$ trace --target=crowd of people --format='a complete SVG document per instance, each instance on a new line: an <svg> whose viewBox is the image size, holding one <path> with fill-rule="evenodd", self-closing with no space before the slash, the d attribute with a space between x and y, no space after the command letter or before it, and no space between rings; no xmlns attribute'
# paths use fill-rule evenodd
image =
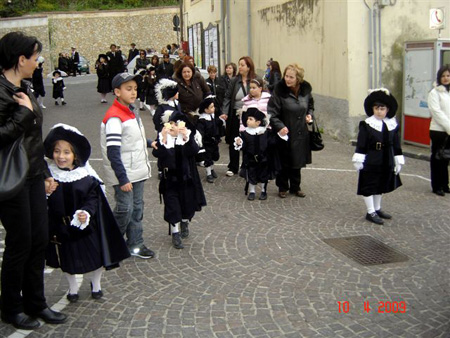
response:
<svg viewBox="0 0 450 338"><path fill-rule="evenodd" d="M91 144L78 129L61 123L54 126L43 142L42 133L43 87L33 92L28 81L45 60L39 56L43 46L36 38L13 31L0 39L0 138L2 146L22 138L29 164L28 176L24 185L18 192L0 202L0 219L6 231L1 277L1 320L22 329L33 329L39 326L38 317L51 324L65 323L67 316L49 309L45 301L43 271L45 264L63 270L69 283L68 300L75 303L79 298L75 274L91 273L91 296L95 299L102 298L101 279L103 270L115 268L130 255L146 259L156 254L144 244L142 220L144 213L144 183L151 175L148 148L157 160L160 195L164 204L164 215L173 248L184 249L183 243L190 235L192 218L207 204L198 168L205 167L206 181L213 185L218 176L213 164L220 159L219 144L224 136L228 144L229 160L226 176L239 175L245 179L244 191L249 201L255 200L259 185L259 200L266 201L268 182L275 180L279 198L284 199L290 194L303 198L301 169L311 162L311 149L308 126L316 119L312 85L305 80L305 69L294 63L287 65L281 73L279 62L269 59L268 70L263 79L256 74L254 62L249 56L240 57L237 64L227 63L221 76L215 66L208 66L209 79L205 80L195 65L193 58L180 49L177 53L180 58L174 65L170 61L169 49L173 54L177 46L168 45L164 51L162 63L158 56L147 59L147 51L132 44L126 63L137 57L134 74L124 72L125 58L113 43L108 53L99 55L96 65L101 102L106 103L106 94L113 92L115 98L103 117L100 130L101 146L105 175L102 180L89 164ZM360 123L356 150L352 160L359 175L357 194L362 195L367 209L366 220L380 225L393 217L381 208L382 195L401 187L400 172L404 162L395 115L398 105L394 96L385 88L371 90L364 103L367 118ZM440 196L450 193L448 183L448 159L442 156L442 148L450 148L450 68L447 64L439 70L435 87L429 94L429 105L432 117L430 135L432 143L431 170L433 192ZM155 140L147 139L138 109L145 110L144 103L150 107L157 136ZM64 84L57 69L54 73L54 98L64 104ZM104 183L114 189L115 208L111 210L102 189Z"/></svg>

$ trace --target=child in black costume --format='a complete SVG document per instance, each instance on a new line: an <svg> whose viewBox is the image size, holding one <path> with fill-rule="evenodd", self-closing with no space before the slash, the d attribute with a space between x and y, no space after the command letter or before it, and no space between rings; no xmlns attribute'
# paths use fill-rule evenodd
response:
<svg viewBox="0 0 450 338"><path fill-rule="evenodd" d="M371 90L364 103L364 108L368 118L360 122L359 131L355 153L353 156L352 161L359 174L357 195L363 195L367 210L366 219L371 222L378 224L384 224L383 219L391 219L392 216L381 210L381 204L382 194L390 192L402 185L399 175L402 166L405 163L400 143L399 131L399 127L394 116L398 107L397 101L388 90L384 88Z"/></svg>
<svg viewBox="0 0 450 338"><path fill-rule="evenodd" d="M169 235L172 234L172 244L177 249L183 249L182 238L187 238L189 235L188 225L196 211L200 211L202 206L206 206L206 201L201 182L197 169L195 157L199 150L199 146L195 140L194 136L196 132L194 127L189 123L186 115L176 109L171 115L158 135L157 140L157 149L153 150L153 155L158 158L159 165L162 170L162 175L159 188L160 193L163 197L164 203L164 220L169 223Z"/></svg>
<svg viewBox="0 0 450 338"><path fill-rule="evenodd" d="M215 113L215 105L216 97L212 95L208 95L201 103L198 111L200 115L196 127L202 137L202 143L203 147L201 148L197 157L198 162L203 162L207 174L206 179L208 183L213 183L216 178L218 177L213 168L214 162L219 160L220 157L218 144L220 143L220 138L224 133L223 131L224 127L223 123Z"/></svg>
<svg viewBox="0 0 450 338"><path fill-rule="evenodd" d="M55 105L59 105L58 101L59 97L61 99L61 103L62 105L66 105L67 104L64 99L64 95L63 93L66 88L62 76L61 78L61 73L58 69L53 72L52 84L53 82L53 97L55 100Z"/></svg>
<svg viewBox="0 0 450 338"><path fill-rule="evenodd" d="M78 292L79 287L74 274L83 274L92 271L91 286L91 296L95 299L101 298L103 294L100 284L103 268L112 269L119 266L120 261L130 256L129 252L101 187L102 183L97 174L87 162L91 151L90 143L76 128L63 124L57 124L50 131L44 142L46 155L49 159L49 168L58 186L54 192L49 195L48 199L50 244L47 249L47 265L56 268L60 268L65 274L69 283L68 300L73 303L79 299Z"/></svg>
<svg viewBox="0 0 450 338"><path fill-rule="evenodd" d="M268 129L268 119L266 114L256 108L252 107L247 109L244 116L243 123L245 130L240 133L240 137L235 137L235 150L243 150L243 164L240 172L240 176L245 178L247 182L245 192L249 191L247 199L251 201L255 199L255 189L257 184L261 182L261 193L258 200L267 200L267 185L269 180L275 177L277 170L277 161L275 157L275 153L272 148L275 144L272 135Z"/></svg>

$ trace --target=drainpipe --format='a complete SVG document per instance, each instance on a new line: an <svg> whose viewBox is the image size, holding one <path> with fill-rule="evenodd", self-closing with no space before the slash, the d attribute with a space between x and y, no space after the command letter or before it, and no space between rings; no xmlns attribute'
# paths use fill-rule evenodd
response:
<svg viewBox="0 0 450 338"><path fill-rule="evenodd" d="M225 4L224 0L221 0L221 8L220 12L221 20L221 28L222 36L221 43L222 53L221 53L224 66L227 63L226 58L226 53L225 55L226 50L225 37L225 28L226 26L225 21L225 17L224 8ZM220 71L219 69L219 73L220 75Z"/></svg>
<svg viewBox="0 0 450 338"><path fill-rule="evenodd" d="M372 10L373 18L372 22L373 26L373 32L372 37L373 41L374 53L373 60L374 70L373 74L374 74L373 86L372 88L376 87L378 83L378 59L377 38L376 34L377 18L377 10L380 10L379 9L376 2L374 5L374 9Z"/></svg>
<svg viewBox="0 0 450 338"><path fill-rule="evenodd" d="M230 23L230 0L226 0L227 2L226 14L227 18L227 30L226 34L227 40L227 49L226 47L227 53L227 63L230 62L231 58L231 50Z"/></svg>
<svg viewBox="0 0 450 338"><path fill-rule="evenodd" d="M251 57L251 47L252 43L251 36L251 7L250 0L247 0L247 15L248 19L247 30L248 51L247 55Z"/></svg>
<svg viewBox="0 0 450 338"><path fill-rule="evenodd" d="M378 87L379 89L382 85L382 53L381 34L381 8L378 6L378 52L378 61L379 65L378 70L379 71L378 78Z"/></svg>
<svg viewBox="0 0 450 338"><path fill-rule="evenodd" d="M368 71L368 88L371 89L373 88L373 49L372 28L372 10L365 0L363 0L365 5L368 9L369 13L368 18L369 16L369 20L368 29L369 27L368 34L368 40L369 44L368 49L368 66L369 64Z"/></svg>

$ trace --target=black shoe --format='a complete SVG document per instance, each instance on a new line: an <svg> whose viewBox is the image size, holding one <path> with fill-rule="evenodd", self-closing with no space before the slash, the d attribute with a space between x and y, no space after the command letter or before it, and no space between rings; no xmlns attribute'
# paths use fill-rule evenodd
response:
<svg viewBox="0 0 450 338"><path fill-rule="evenodd" d="M180 233L172 233L172 242L173 246L177 249L183 249L184 247L182 243L182 242L181 238Z"/></svg>
<svg viewBox="0 0 450 338"><path fill-rule="evenodd" d="M41 319L45 322L49 324L60 324L64 323L67 319L66 315L62 313L54 311L47 307L43 310L39 312L32 314L29 315L32 317L36 317Z"/></svg>
<svg viewBox="0 0 450 338"><path fill-rule="evenodd" d="M267 198L267 193L265 192L261 192L260 197L259 195L259 200L266 200Z"/></svg>
<svg viewBox="0 0 450 338"><path fill-rule="evenodd" d="M149 249L144 245L143 245L139 248L135 248L131 250L130 251L131 255L134 256L139 257L144 259L153 258L154 256L155 255L153 251Z"/></svg>
<svg viewBox="0 0 450 338"><path fill-rule="evenodd" d="M213 177L214 178L218 178L218 176L214 170L211 170L211 174Z"/></svg>
<svg viewBox="0 0 450 338"><path fill-rule="evenodd" d="M374 213L367 213L366 216L366 220L367 220L376 224L377 224L381 225L385 223L384 222L379 216L376 212L372 212Z"/></svg>
<svg viewBox="0 0 450 338"><path fill-rule="evenodd" d="M206 177L206 181L209 183L214 183L214 179L213 175L207 175Z"/></svg>
<svg viewBox="0 0 450 338"><path fill-rule="evenodd" d="M64 101L62 101L62 105L66 105L67 103Z"/></svg>
<svg viewBox="0 0 450 338"><path fill-rule="evenodd" d="M39 322L26 314L22 312L17 314L11 315L7 315L2 313L1 318L3 322L10 324L12 324L15 328L19 329L28 330L32 330L40 326Z"/></svg>
<svg viewBox="0 0 450 338"><path fill-rule="evenodd" d="M377 210L376 212L380 218L385 219L391 219L392 217L391 215L386 213L380 209L381 210Z"/></svg>
<svg viewBox="0 0 450 338"><path fill-rule="evenodd" d="M444 193L450 194L450 188L448 187L444 187L443 190Z"/></svg>
<svg viewBox="0 0 450 338"><path fill-rule="evenodd" d="M445 196L445 194L443 190L433 190L433 194L434 193L439 196Z"/></svg>
<svg viewBox="0 0 450 338"><path fill-rule="evenodd" d="M138 109L141 111L144 111L146 109L143 107Z"/></svg>
<svg viewBox="0 0 450 338"><path fill-rule="evenodd" d="M251 201L255 200L256 195L254 194L256 193L252 192L250 193L249 193L247 198L250 202Z"/></svg>
<svg viewBox="0 0 450 338"><path fill-rule="evenodd" d="M79 299L79 295L77 294L72 294L68 293L66 297L69 302L72 303L76 303Z"/></svg>
<svg viewBox="0 0 450 338"><path fill-rule="evenodd" d="M185 222L181 221L180 223L181 233L181 238L188 238L189 236L189 230L188 226L189 222Z"/></svg>
<svg viewBox="0 0 450 338"><path fill-rule="evenodd" d="M91 297L94 299L99 299L103 297L103 294L102 290L100 290L96 292L92 291L93 290L93 286L91 281Z"/></svg>
<svg viewBox="0 0 450 338"><path fill-rule="evenodd" d="M55 100L55 105L59 105L60 104L56 101Z"/></svg>

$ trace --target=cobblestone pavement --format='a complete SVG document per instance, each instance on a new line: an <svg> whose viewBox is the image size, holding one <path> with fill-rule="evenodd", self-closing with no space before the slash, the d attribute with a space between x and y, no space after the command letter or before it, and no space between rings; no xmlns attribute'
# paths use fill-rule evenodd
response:
<svg viewBox="0 0 450 338"><path fill-rule="evenodd" d="M9 325L0 323L0 336L22 337L26 332L31 337L378 337L450 337L449 257L450 196L439 197L431 193L428 161L408 158L401 175L404 186L383 198L383 208L394 216L383 227L366 222L363 199L356 195L357 176L350 161L354 147L325 137L326 146L323 151L313 154L313 164L302 170L302 188L307 198L289 196L285 199L277 198L275 183L269 183L269 200L249 202L243 192L244 180L238 177L225 177L227 154L225 145L221 145L221 159L216 167L219 177L214 184L206 183L204 170L200 169L208 204L192 221L190 237L184 241L185 250L177 250L172 247L162 215L163 207L159 202L156 174L145 185L144 239L147 245L157 253L157 257L150 260L131 258L124 261L119 269L105 272L102 282L104 297L99 300L90 299L89 279L83 279L78 303L69 305L65 299L68 285L59 269L46 273L46 294L49 303L69 315L68 323L58 326L45 324L33 332L15 330ZM100 104L95 88L95 76L66 79L68 105L55 107L46 98L45 133L55 122L65 122L79 127L89 138L93 146L92 165L102 174L99 144L99 125L107 106ZM324 243L322 239L355 235L369 235L410 257L407 262L372 266L361 266ZM393 313L394 302L406 302L406 313ZM153 126L148 112L142 112L148 133L152 136ZM386 302L385 313L380 313L379 302ZM371 312L365 312L364 302L368 302Z"/></svg>

